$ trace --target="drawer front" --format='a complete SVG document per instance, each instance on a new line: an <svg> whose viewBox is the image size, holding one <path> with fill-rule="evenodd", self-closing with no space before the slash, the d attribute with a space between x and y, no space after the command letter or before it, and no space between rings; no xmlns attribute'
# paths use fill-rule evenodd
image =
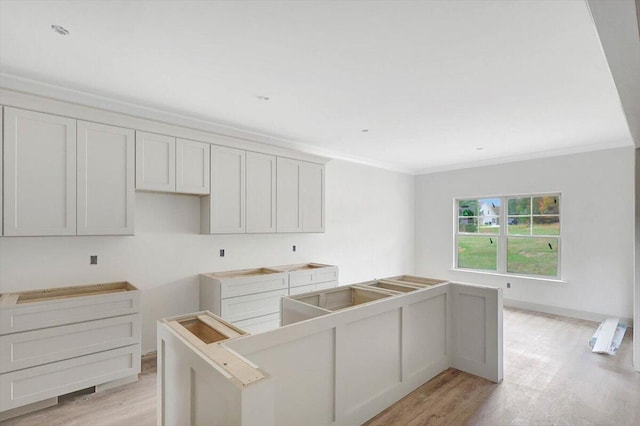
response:
<svg viewBox="0 0 640 426"><path fill-rule="evenodd" d="M314 269L289 272L289 286L292 287L302 286L331 281L337 281L338 277L338 271L337 267L328 267L324 268L318 268Z"/></svg>
<svg viewBox="0 0 640 426"><path fill-rule="evenodd" d="M233 322L275 313L279 313L280 309L280 299L288 294L288 290L280 290L275 291L221 300L221 306L222 318L228 321Z"/></svg>
<svg viewBox="0 0 640 426"><path fill-rule="evenodd" d="M290 295L295 295L310 292L315 291L316 287L316 285L312 284L308 285L295 287L290 288Z"/></svg>
<svg viewBox="0 0 640 426"><path fill-rule="evenodd" d="M331 281L338 281L338 271L336 267L332 267L330 268L324 268L315 270L314 273L315 274L314 281L316 283L321 283Z"/></svg>
<svg viewBox="0 0 640 426"><path fill-rule="evenodd" d="M277 290L287 289L288 286L286 273L280 273L276 274L270 274L256 277L240 278L221 282L221 298L235 297L240 296Z"/></svg>
<svg viewBox="0 0 640 426"><path fill-rule="evenodd" d="M314 274L313 270L303 270L301 271L293 271L289 272L289 287L305 286L314 283Z"/></svg>
<svg viewBox="0 0 640 426"><path fill-rule="evenodd" d="M64 394L140 373L140 344L125 347L39 366L6 373L0 375L0 405L4 411Z"/></svg>
<svg viewBox="0 0 640 426"><path fill-rule="evenodd" d="M315 291L327 289L334 288L338 286L338 282L336 281L327 281L329 282L325 282L319 283L315 285Z"/></svg>
<svg viewBox="0 0 640 426"><path fill-rule="evenodd" d="M255 334L263 332L272 330L280 327L280 313L275 313L259 317L235 322L233 324L238 327L252 334Z"/></svg>
<svg viewBox="0 0 640 426"><path fill-rule="evenodd" d="M138 313L130 315L49 328L0 336L0 373L7 372L71 358L111 349L140 343L140 317Z"/></svg>
<svg viewBox="0 0 640 426"><path fill-rule="evenodd" d="M128 291L120 293L71 298L66 299L19 304L10 308L0 309L0 335L86 321L131 314L139 312L139 291Z"/></svg>

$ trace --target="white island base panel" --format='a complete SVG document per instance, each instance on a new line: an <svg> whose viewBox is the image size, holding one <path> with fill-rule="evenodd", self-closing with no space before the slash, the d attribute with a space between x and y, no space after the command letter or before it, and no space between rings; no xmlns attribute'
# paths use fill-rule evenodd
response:
<svg viewBox="0 0 640 426"><path fill-rule="evenodd" d="M264 376L251 383L243 383L206 355L203 350L162 321L158 326L159 369L159 425L358 425L371 418L447 368L453 367L499 383L503 378L502 355L502 289L465 284L444 282L406 292L393 291L390 296L334 311L317 312L318 308L307 304L318 316L260 334L231 337L208 345L216 345L252 365ZM290 308L300 308L300 302L291 298L283 298L283 319ZM295 313L299 319L304 307Z"/></svg>

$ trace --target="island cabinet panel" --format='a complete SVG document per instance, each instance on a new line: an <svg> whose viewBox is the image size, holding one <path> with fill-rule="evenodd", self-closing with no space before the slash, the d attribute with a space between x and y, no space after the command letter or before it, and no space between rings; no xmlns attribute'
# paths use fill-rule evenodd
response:
<svg viewBox="0 0 640 426"><path fill-rule="evenodd" d="M0 299L0 421L41 407L44 401L71 392L98 385L113 385L113 381L135 381L140 370L140 333L139 290L127 282L109 283L1 294Z"/></svg>
<svg viewBox="0 0 640 426"><path fill-rule="evenodd" d="M198 142L182 139L176 139L176 192L181 193L204 195L210 194L210 145L207 143Z"/></svg>
<svg viewBox="0 0 640 426"><path fill-rule="evenodd" d="M176 192L176 183L175 179L176 173L176 138L169 136L150 133L140 131L136 131L136 189L141 190L168 192Z"/></svg>
<svg viewBox="0 0 640 426"><path fill-rule="evenodd" d="M272 233L276 232L276 157L269 155L251 152L246 152L246 233Z"/></svg>
<svg viewBox="0 0 640 426"><path fill-rule="evenodd" d="M134 235L135 193L135 142L133 130L87 122L79 121L77 125L78 132L77 157L78 172L77 177L77 235Z"/></svg>
<svg viewBox="0 0 640 426"><path fill-rule="evenodd" d="M5 107L4 112L4 155L3 159L4 179L4 235L9 236L43 236L76 235L76 120L64 117Z"/></svg>
<svg viewBox="0 0 640 426"><path fill-rule="evenodd" d="M202 232L213 234L244 233L246 229L245 218L245 168L246 152L242 150L212 145L211 150L211 195L203 198L201 202L201 210Z"/></svg>

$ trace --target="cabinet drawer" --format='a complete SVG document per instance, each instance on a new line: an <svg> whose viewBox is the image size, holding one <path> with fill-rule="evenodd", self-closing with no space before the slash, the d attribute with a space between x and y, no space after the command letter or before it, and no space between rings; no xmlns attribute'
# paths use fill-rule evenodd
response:
<svg viewBox="0 0 640 426"><path fill-rule="evenodd" d="M290 288L290 295L296 295L309 292L327 289L337 287L337 281L330 281L314 284L309 285L294 287Z"/></svg>
<svg viewBox="0 0 640 426"><path fill-rule="evenodd" d="M221 298L227 298L277 290L286 290L288 285L286 273L275 273L273 274L235 279L222 282L221 289Z"/></svg>
<svg viewBox="0 0 640 426"><path fill-rule="evenodd" d="M221 308L222 318L228 321L233 322L274 313L279 313L280 309L280 299L288 294L287 289L238 297L221 300Z"/></svg>
<svg viewBox="0 0 640 426"><path fill-rule="evenodd" d="M315 291L327 289L334 288L338 286L338 282L336 281L327 281L329 282L325 282L319 283L315 285Z"/></svg>
<svg viewBox="0 0 640 426"><path fill-rule="evenodd" d="M71 392L140 373L140 344L129 346L30 368L0 374L0 405L3 411L18 407Z"/></svg>
<svg viewBox="0 0 640 426"><path fill-rule="evenodd" d="M6 308L0 308L0 335L74 323L131 314L139 312L139 290L133 290L108 294L63 298L57 300L37 301L16 304Z"/></svg>
<svg viewBox="0 0 640 426"><path fill-rule="evenodd" d="M310 292L315 291L316 287L316 285L312 284L311 285L299 286L290 288L290 295L295 295Z"/></svg>
<svg viewBox="0 0 640 426"><path fill-rule="evenodd" d="M289 286L294 287L331 281L337 281L338 275L337 267L322 267L324 268L311 269L307 270L291 271L289 273Z"/></svg>
<svg viewBox="0 0 640 426"><path fill-rule="evenodd" d="M93 353L134 344L140 342L140 318L138 314L124 316L80 323L0 336L0 373L7 372Z"/></svg>
<svg viewBox="0 0 640 426"><path fill-rule="evenodd" d="M280 327L280 313L272 313L274 314L265 315L260 317L243 320L234 322L233 324L238 327L252 334L255 334L275 329Z"/></svg>
<svg viewBox="0 0 640 426"><path fill-rule="evenodd" d="M337 281L338 277L338 272L337 268L334 267L330 268L325 268L314 271L315 275L314 278L316 283L321 283L331 281Z"/></svg>

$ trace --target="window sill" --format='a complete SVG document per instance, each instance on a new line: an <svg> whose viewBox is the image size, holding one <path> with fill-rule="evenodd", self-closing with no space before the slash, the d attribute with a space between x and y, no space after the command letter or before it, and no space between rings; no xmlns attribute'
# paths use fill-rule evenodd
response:
<svg viewBox="0 0 640 426"><path fill-rule="evenodd" d="M522 275L512 274L507 274L495 272L490 272L475 270L465 269L451 268L450 271L466 273L486 275L501 277L505 277L509 278L526 280L547 282L552 283L568 284L568 281L562 280L563 279L540 277L535 277Z"/></svg>

